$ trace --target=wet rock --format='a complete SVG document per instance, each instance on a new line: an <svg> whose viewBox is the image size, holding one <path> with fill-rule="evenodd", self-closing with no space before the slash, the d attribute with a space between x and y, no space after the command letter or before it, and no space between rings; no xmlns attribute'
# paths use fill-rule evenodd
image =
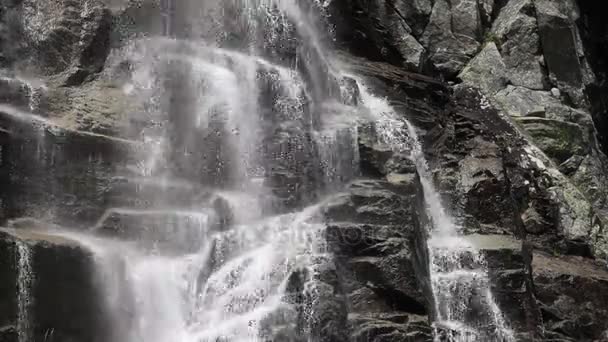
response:
<svg viewBox="0 0 608 342"><path fill-rule="evenodd" d="M330 20L334 26L338 41L348 49L353 54L375 60L388 61L396 65L402 65L412 71L421 70L425 49L419 41L431 11L431 1L427 0L405 1L398 2L381 0L373 1L349 0L340 0L329 3Z"/></svg>
<svg viewBox="0 0 608 342"><path fill-rule="evenodd" d="M31 288L25 290L30 299L28 313L31 341L86 341L90 342L111 339L107 317L104 312L104 306L94 273L94 261L89 251L74 241L43 232L1 228L0 233L0 249L6 257L0 266L5 290L0 301L3 311L2 322L3 326L10 324L17 326L17 298L19 270L18 262L20 257L18 247L29 253L29 263L32 273L27 276L32 277Z"/></svg>
<svg viewBox="0 0 608 342"><path fill-rule="evenodd" d="M416 0L414 1L403 1L392 3L388 1L385 1L386 5L390 6L394 6L395 13L400 16L403 20L411 29L414 36L419 37L421 36L426 25L432 9L432 1L428 0Z"/></svg>
<svg viewBox="0 0 608 342"><path fill-rule="evenodd" d="M337 57L347 70L365 77L372 89L375 95L390 98L393 106L400 112L408 113L408 117L413 124L423 129L430 129L436 126L437 112L442 110L448 100L448 90L445 84L433 78L420 74L412 73L386 63L373 62L340 52ZM363 133L373 133L373 130L369 131L364 130Z"/></svg>
<svg viewBox="0 0 608 342"><path fill-rule="evenodd" d="M465 237L470 242L480 251L486 262L491 283L492 294L513 330L518 333L518 340L527 340L540 335L540 324L539 315L534 296L532 283L528 277L531 254L531 248L525 245L524 242L507 235L470 235Z"/></svg>
<svg viewBox="0 0 608 342"><path fill-rule="evenodd" d="M110 45L111 15L102 2L97 0L89 0L81 2L68 1L62 2L57 5L29 0L25 0L19 5L22 13L24 35L33 48L28 51L32 59L29 62L43 73L49 75L62 73L61 77L63 85L72 86L80 84L102 69L109 51Z"/></svg>
<svg viewBox="0 0 608 342"><path fill-rule="evenodd" d="M557 1L535 0L534 3L538 20L539 32L543 48L543 52L548 69L551 74L556 80L560 84L578 89L582 86L583 78L581 65L579 61L579 48L576 40L578 33L576 27L566 11L564 6L567 1ZM568 8L569 12L574 10Z"/></svg>
<svg viewBox="0 0 608 342"><path fill-rule="evenodd" d="M534 143L548 155L559 163L563 162L575 155L584 156L590 152L590 143L583 129L579 125L567 122L542 118L532 117L519 117L515 120L527 132L533 137Z"/></svg>
<svg viewBox="0 0 608 342"><path fill-rule="evenodd" d="M429 324L427 318L423 316L409 315L396 312L391 314L373 315L368 316L353 314L349 316L349 322L352 330L351 341L356 342L379 341L386 342L409 341L415 342L432 341L432 329Z"/></svg>
<svg viewBox="0 0 608 342"><path fill-rule="evenodd" d="M0 341L3 342L17 342L19 337L18 338L18 333L15 327L13 326L5 326L1 328L0 329Z"/></svg>
<svg viewBox="0 0 608 342"><path fill-rule="evenodd" d="M423 314L427 311L425 307L426 301L420 283L416 278L415 267L412 263L412 257L407 251L406 241L391 240L372 246L366 254L374 254L374 248L379 256L364 256L352 258L348 261L348 268L352 271L352 275L359 283L364 285L381 298L390 298L395 301L386 303L389 307L411 313ZM363 307L355 300L352 304L356 307Z"/></svg>
<svg viewBox="0 0 608 342"><path fill-rule="evenodd" d="M109 135L137 137L140 132L135 129L141 125L132 118L127 118L126 114L134 112L138 110L136 102L128 97L121 88L106 80L91 82L77 88L67 87L51 88L48 93L48 103L45 115L53 119L63 127L76 130L80 130Z"/></svg>
<svg viewBox="0 0 608 342"><path fill-rule="evenodd" d="M558 244L565 253L602 257L606 251L602 220L597 218L598 212L575 184L558 170L555 164L504 116L487 104L469 88L459 86L455 90L453 100L454 107L448 112L446 125L428 133L432 140L430 159L442 167L437 172L437 178L442 180L442 189L446 189L446 206L450 206L469 231L496 232L505 233L504 228L509 228L506 232L519 236L525 236L538 248L546 250L548 246ZM459 163L470 153L474 153L478 148L480 157L487 153L487 159L498 158L499 162L494 164L487 162ZM477 178L481 181L478 189L487 191L474 191L465 196L465 188L458 182L459 178L473 180ZM491 171L474 176L475 167L461 167L478 165L486 167L495 165L504 172L504 181L500 182L501 173ZM498 155L492 148L483 153L487 143L479 144L480 140L494 143L500 146ZM468 200L474 205L465 206ZM493 198L489 200L475 201L486 198Z"/></svg>
<svg viewBox="0 0 608 342"><path fill-rule="evenodd" d="M550 92L544 91L536 91L523 87L510 86L499 92L494 96L494 100L501 109L505 111L505 113L511 116L538 116L545 117L548 106L560 106L561 104L558 100L551 96Z"/></svg>
<svg viewBox="0 0 608 342"><path fill-rule="evenodd" d="M605 171L608 164L608 161L605 155L594 153L583 158L578 165L577 169L571 178L574 183L578 185L599 212L604 223L608 214L608 187L606 186L608 183L608 178Z"/></svg>
<svg viewBox="0 0 608 342"><path fill-rule="evenodd" d="M461 221L464 228L469 232L479 231L501 233L506 229L513 234L517 234L517 227L514 223L515 211L509 193L511 186L509 179L505 174L505 166L502 149L497 132L502 132L506 135L514 129L509 124L497 117L497 113L484 97L470 88L460 86L455 89L451 104L446 111L440 112L442 125L427 133L426 141L428 152L427 157L432 167L437 184L443 196L443 204Z"/></svg>
<svg viewBox="0 0 608 342"><path fill-rule="evenodd" d="M581 164L584 158L585 157L575 155L571 157L559 165L559 171L565 175L568 176L572 176L573 173L577 171L577 170Z"/></svg>
<svg viewBox="0 0 608 342"><path fill-rule="evenodd" d="M478 40L481 38L482 30L482 26L479 7L480 6L479 1L461 0L450 0L450 9L452 16L452 27L454 34L458 36L461 35L469 37Z"/></svg>
<svg viewBox="0 0 608 342"><path fill-rule="evenodd" d="M528 235L528 239L534 243L538 248L546 250L557 241L559 245L563 246L562 252L587 256L591 254L601 257L605 252L605 238L592 206L581 192L569 179L559 172L552 162L537 147L528 146L509 154L507 164L507 173L512 185L512 191L524 209L532 206L548 223L540 236ZM531 231L539 230L539 228L530 227L525 229ZM580 243L584 248L570 248ZM539 221L530 221L536 223Z"/></svg>
<svg viewBox="0 0 608 342"><path fill-rule="evenodd" d="M348 336L347 321L348 309L346 300L344 290L340 281L338 266L333 261L323 258L323 260L318 260L319 266L317 270L316 283L316 287L313 293L309 293L308 302L313 304L307 309L317 314L307 318L312 331L311 337L318 341L331 342L344 342L349 341Z"/></svg>
<svg viewBox="0 0 608 342"><path fill-rule="evenodd" d="M394 154L392 147L379 141L376 131L376 127L371 124L366 124L366 125L358 128L358 139L360 159L360 167L364 174L376 175L380 174L384 175L387 174L387 164Z"/></svg>
<svg viewBox="0 0 608 342"><path fill-rule="evenodd" d="M352 183L348 188L346 193L337 196L334 200L330 201L325 210L328 217L335 221L358 222L372 224L402 224L405 222L411 222L412 216L406 214L408 210L406 205L410 200L411 195L406 192L410 189L414 189L415 184L410 184L406 187L394 187L385 181L371 180L359 180Z"/></svg>
<svg viewBox="0 0 608 342"><path fill-rule="evenodd" d="M497 48L495 42L488 42L482 49L469 63L461 72L458 77L466 84L477 87L483 91L485 95L489 96L494 94L506 87L508 80L507 69Z"/></svg>
<svg viewBox="0 0 608 342"><path fill-rule="evenodd" d="M462 194L464 208L468 214L479 218L481 225L485 224L496 225L496 227L504 227L509 225L512 219L506 213L510 211L509 207L512 205L505 195L508 191L508 187L507 180L504 173L504 166L500 156L500 149L498 145L476 138L471 146L473 148L470 154L464 157L459 163L459 177L457 185ZM468 228L473 229L474 225ZM490 226L484 229L490 229Z"/></svg>
<svg viewBox="0 0 608 342"><path fill-rule="evenodd" d="M579 257L553 256L535 252L532 264L532 275L537 300L538 299L546 329L551 332L565 336L577 341L603 340L608 329L607 323L608 291L608 272L605 267L590 260Z"/></svg>
<svg viewBox="0 0 608 342"><path fill-rule="evenodd" d="M419 254L422 247L419 236L423 234L416 213L421 207L416 196L421 191L418 179L411 173L392 173L387 176L390 181L366 179L353 182L342 195L328 203L324 211L328 225L326 233L329 248L335 256L337 270L348 308L349 341L398 341L405 338L417 341L426 341L430 335L427 312L427 289L420 275L426 267L425 257Z"/></svg>
<svg viewBox="0 0 608 342"><path fill-rule="evenodd" d="M493 18L494 11L497 4L497 1L493 0L483 0L479 2L479 9L482 22L482 23L484 27L488 27L491 22Z"/></svg>
<svg viewBox="0 0 608 342"><path fill-rule="evenodd" d="M125 167L130 163L133 152L142 147L136 142L94 133L64 128L54 122L7 107L0 111L0 125L4 130L0 135L0 143L2 147L2 160L0 164L0 177L5 185L4 190L0 195L2 199L2 220L17 217L29 216L41 218L50 214L47 210L54 212L56 221L70 225L91 222L103 212L106 195L116 171Z"/></svg>
<svg viewBox="0 0 608 342"><path fill-rule="evenodd" d="M576 109L568 106L562 105L554 106L556 105L550 105L546 107L546 118L552 119L575 123L579 125L588 132L585 132L585 134L591 136L596 135L591 131L594 131L591 115L586 111L580 109Z"/></svg>
<svg viewBox="0 0 608 342"><path fill-rule="evenodd" d="M198 251L201 247L198 242L209 238L208 234L219 225L212 212L195 212L164 210L136 210L115 208L108 210L99 220L97 224L92 228L94 232L111 237L120 237L121 239L135 241L141 244L146 248L167 250L175 252L191 252Z"/></svg>
<svg viewBox="0 0 608 342"><path fill-rule="evenodd" d="M137 35L147 34L150 35L162 35L164 28L161 13L160 3L148 0L112 0L106 1L108 8L112 13L113 19L111 42L113 46L118 46L123 44Z"/></svg>
<svg viewBox="0 0 608 342"><path fill-rule="evenodd" d="M608 41L606 34L607 23L601 14L607 10L606 3L600 2L577 1L579 18L575 21L580 35L586 59L595 76L595 80L587 81L584 92L588 98L590 103L590 111L597 129L602 151L608 154L608 132L608 113L608 108L604 95L607 91L606 82L608 75L607 53Z"/></svg>
<svg viewBox="0 0 608 342"><path fill-rule="evenodd" d="M46 96L43 94L45 86L34 84L37 82L28 82L28 80L22 79L13 75L0 76L0 101L6 104L10 104L23 111L33 111L37 112L41 109L46 108Z"/></svg>
<svg viewBox="0 0 608 342"><path fill-rule="evenodd" d="M414 37L409 34L405 32L396 36L401 37L396 39L396 46L398 50L403 57L404 61L404 65L407 70L417 71L421 70L423 63L424 59L425 49Z"/></svg>
<svg viewBox="0 0 608 342"><path fill-rule="evenodd" d="M541 55L541 48L538 30L537 20L534 13L534 5L532 0L513 0L507 2L500 12L493 24L489 38L496 41L507 69L510 82L516 86L522 86L531 89L544 89L544 72L539 59Z"/></svg>
<svg viewBox="0 0 608 342"><path fill-rule="evenodd" d="M457 1L439 0L435 1L429 22L421 39L428 52L430 61L436 70L443 75L449 78L454 77L476 53L479 46L480 30L481 21L478 15L477 2L471 1ZM452 12L451 5L458 11Z"/></svg>

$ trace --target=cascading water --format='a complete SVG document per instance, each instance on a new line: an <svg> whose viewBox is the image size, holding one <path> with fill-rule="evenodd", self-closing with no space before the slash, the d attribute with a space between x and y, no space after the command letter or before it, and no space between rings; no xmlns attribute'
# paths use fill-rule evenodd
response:
<svg viewBox="0 0 608 342"><path fill-rule="evenodd" d="M122 70L116 77L124 79L122 88L142 110L132 114L133 121L145 123L140 137L144 144L128 174L120 176L141 188L158 187L149 202L166 204L142 208L110 208L91 229L90 234L64 233L88 246L94 252L107 305L114 324L113 341L129 342L264 341L279 336L307 334L314 316L309 302L294 308L292 294L313 300L317 265L325 253L319 209L319 198L356 175L357 155L357 131L345 120L355 107L342 100L339 83L330 73L318 72L329 67L320 48L321 44L306 13L293 1L235 1L180 2L162 1L164 36L136 39L109 57L108 69ZM202 185L201 192L185 204L167 205L166 192L185 191L176 184ZM196 14L200 11L211 21L202 22L183 13ZM291 289L295 273L303 279L297 290ZM293 45L293 50L282 52L276 49ZM226 38L226 32L233 32L234 36Z"/></svg>
<svg viewBox="0 0 608 342"><path fill-rule="evenodd" d="M297 0L166 0L162 2L162 36L136 37L109 57L106 68L139 110L129 114L131 121L139 123L141 147L134 164L117 177L135 185L135 197L153 188L153 198L145 198L146 206L109 208L87 234L62 233L82 242L94 252L107 307L113 322L112 342L165 342L266 341L278 336L306 335L310 338L317 266L326 253L322 240L324 225L319 217L320 199L358 175L358 134L353 113L364 107L371 115L380 139L399 153L409 152L418 169L433 227L429 241L431 285L434 297L437 338L446 333L449 341L512 341L512 335L492 297L482 254L462 236L443 209L413 127L405 120L400 120L386 100L372 96L360 83L360 105L324 56L321 39L315 31L315 19ZM30 278L24 278L19 294L21 331L27 331L29 298L21 295ZM0 110L21 119L50 123L19 108L2 106ZM297 313L291 297L307 298ZM299 290L290 287L295 274L302 278ZM29 111L37 111L36 95L32 92ZM314 2L322 10L328 1ZM25 334L19 341L29 341Z"/></svg>
<svg viewBox="0 0 608 342"><path fill-rule="evenodd" d="M32 305L32 300L31 291L34 279L31 262L32 262L32 252L31 247L24 242L18 242L16 245L18 259L16 263L17 267L17 288L18 320L17 333L19 342L27 342L32 341L31 328L32 321L31 320L30 309Z"/></svg>
<svg viewBox="0 0 608 342"><path fill-rule="evenodd" d="M376 120L375 127L379 140L391 147L397 153L409 152L410 159L415 163L421 182L431 226L428 244L431 287L434 298L435 310L435 341L465 342L492 341L500 342L515 341L513 333L508 327L502 314L493 297L483 254L464 236L459 235L459 230L442 206L440 197L433 184L432 178L414 126L404 118L400 118L387 101L372 95L362 86L361 99Z"/></svg>

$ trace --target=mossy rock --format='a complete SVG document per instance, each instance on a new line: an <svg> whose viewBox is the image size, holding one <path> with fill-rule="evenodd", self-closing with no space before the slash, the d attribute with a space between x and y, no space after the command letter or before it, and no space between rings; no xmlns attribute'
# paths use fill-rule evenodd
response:
<svg viewBox="0 0 608 342"><path fill-rule="evenodd" d="M536 117L515 117L514 119L522 126L524 130L532 136L534 143L550 157L559 163L563 162L575 155L585 156L589 153L591 145L587 133L580 125L563 121L549 119Z"/></svg>

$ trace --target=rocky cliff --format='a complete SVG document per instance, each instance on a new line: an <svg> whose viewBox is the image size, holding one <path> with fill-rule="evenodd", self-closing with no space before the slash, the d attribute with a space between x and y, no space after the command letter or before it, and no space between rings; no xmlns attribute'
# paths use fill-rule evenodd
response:
<svg viewBox="0 0 608 342"><path fill-rule="evenodd" d="M598 15L603 5L571 1L514 0L498 1L431 0L427 1L332 1L330 7L339 47L374 63L364 62L359 71L380 80L388 97L425 131L426 152L444 198L469 234L511 236L524 242L524 250L520 265L512 259L498 266L497 277L513 277L512 269L522 269L519 282L510 281L527 299L522 302L509 298L504 306L523 305L526 325L534 340L602 341L608 339L602 317L606 313L602 294L591 295L586 286L596 284L598 292L605 285L607 246L606 158L605 55L606 25ZM442 81L443 88L424 80L410 73L423 73ZM511 292L496 284L498 294ZM585 272L574 274L578 268Z"/></svg>
<svg viewBox="0 0 608 342"><path fill-rule="evenodd" d="M396 110L419 128L425 154L444 203L470 240L478 245L487 261L494 297L521 341L608 341L608 64L608 24L602 19L606 4L581 0L334 0L323 3L333 62L366 80L376 94L388 98ZM134 155L149 148L138 139L149 126L141 112L141 105L127 98L121 77L133 70L128 61L116 63L127 41L136 37L162 33L168 25L160 2L141 0L5 0L0 3L0 181L0 224L12 227L0 230L0 271L3 281L0 303L0 341L19 341L19 305L12 294L18 292L18 245L24 243L31 247L35 278L32 309L35 325L32 341L107 341L108 322L97 302L91 254L77 242L28 231L52 224L80 228L95 224L112 207L155 208L150 192L165 191L164 204L188 203L193 198L209 200L208 188L135 184L115 175L130 172ZM318 299L314 303L313 339L320 341L432 341L433 300L429 283L425 201L416 167L406 157L376 142L373 126L359 126L359 176L323 206L325 234L331 258L319 273ZM276 175L273 186L284 192L297 176L287 172ZM297 207L314 196L286 200L281 209ZM302 335L278 335L276 341L304 341ZM225 229L231 215L219 215L218 229ZM291 60L288 52L280 51L277 59ZM177 89L174 101L180 102L185 90ZM216 212L224 211L222 201L214 202ZM186 36L191 26L174 28ZM296 273L293 292L301 287ZM361 101L356 91L350 100ZM235 33L227 41L240 39Z"/></svg>

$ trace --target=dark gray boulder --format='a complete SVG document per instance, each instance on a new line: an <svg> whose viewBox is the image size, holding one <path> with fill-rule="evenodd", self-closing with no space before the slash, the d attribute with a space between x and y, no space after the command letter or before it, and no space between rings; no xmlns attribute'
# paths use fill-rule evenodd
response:
<svg viewBox="0 0 608 342"><path fill-rule="evenodd" d="M545 327L549 333L555 336L563 336L564 340L587 341L603 341L608 337L607 314L606 306L608 289L608 273L605 266L581 257L553 256L541 253L535 253L532 265L532 275L536 297L539 303Z"/></svg>
<svg viewBox="0 0 608 342"><path fill-rule="evenodd" d="M0 111L0 125L3 129L0 135L2 158L0 165L0 178L5 186L2 195L2 220L24 216L43 217L47 214L41 208L54 209L58 221L69 225L86 222L93 222L104 210L106 196L118 170L124 170L140 147L137 142L90 132L64 128L56 124L10 108L6 108Z"/></svg>
<svg viewBox="0 0 608 342"><path fill-rule="evenodd" d="M4 255L1 271L3 288L0 306L4 308L0 324L5 327L15 327L3 329L2 338L15 335L11 330L28 330L18 332L30 337L29 341L61 341L104 342L112 339L108 325L109 321L95 273L95 263L91 253L77 242L54 234L22 228L17 229L4 228L0 230L0 249ZM18 322L18 318L27 319L27 322Z"/></svg>

